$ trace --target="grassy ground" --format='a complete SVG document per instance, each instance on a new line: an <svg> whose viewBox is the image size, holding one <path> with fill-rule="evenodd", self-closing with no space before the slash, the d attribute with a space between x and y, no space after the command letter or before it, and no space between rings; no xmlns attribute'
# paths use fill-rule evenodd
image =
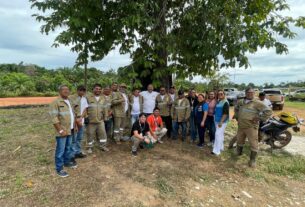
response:
<svg viewBox="0 0 305 207"><path fill-rule="evenodd" d="M79 167L75 170L68 169L70 177L62 179L56 176L54 172L54 134L53 129L48 120L45 108L32 108L28 109L0 110L0 164L0 206L131 206L231 206L305 206L305 158L297 156L292 156L284 152L279 151L271 153L267 148L260 153L257 169L248 169L247 164L249 151L247 147L244 156L236 157L232 150L227 150L219 157L210 156L210 149L206 148L202 150L188 143L166 141L161 145L157 145L153 150L141 150L136 158L130 156L131 143L125 143L120 146L116 146L110 143L110 153L104 153L96 149L94 154L85 159L78 161ZM235 130L235 125L233 121L227 129Z"/></svg>
<svg viewBox="0 0 305 207"><path fill-rule="evenodd" d="M295 101L286 101L285 104L286 107L288 107L300 109L305 110L305 102Z"/></svg>

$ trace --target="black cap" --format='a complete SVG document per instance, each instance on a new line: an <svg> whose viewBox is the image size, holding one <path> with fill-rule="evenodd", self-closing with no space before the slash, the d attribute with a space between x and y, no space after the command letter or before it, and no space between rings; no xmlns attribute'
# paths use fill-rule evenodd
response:
<svg viewBox="0 0 305 207"><path fill-rule="evenodd" d="M259 96L265 96L266 95L265 92L261 92L260 91Z"/></svg>
<svg viewBox="0 0 305 207"><path fill-rule="evenodd" d="M183 95L184 93L184 91L183 90L179 90L178 93L178 95Z"/></svg>

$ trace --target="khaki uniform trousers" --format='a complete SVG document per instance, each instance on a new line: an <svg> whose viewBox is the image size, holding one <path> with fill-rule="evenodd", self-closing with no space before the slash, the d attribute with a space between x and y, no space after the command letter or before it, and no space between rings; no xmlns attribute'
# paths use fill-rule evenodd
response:
<svg viewBox="0 0 305 207"><path fill-rule="evenodd" d="M114 137L115 141L120 141L123 137L125 128L130 125L129 124L130 120L129 120L126 115L125 117L114 117Z"/></svg>
<svg viewBox="0 0 305 207"><path fill-rule="evenodd" d="M101 146L102 146L106 145L107 139L107 134L106 134L104 122L99 122L101 123L89 123L87 127L87 143L89 148L93 147L94 139L95 137Z"/></svg>
<svg viewBox="0 0 305 207"><path fill-rule="evenodd" d="M242 147L243 146L244 146L246 138L248 138L249 143L250 145L251 151L258 152L258 132L256 128L246 128L244 129L238 128L238 131L236 136L237 138L237 145Z"/></svg>
<svg viewBox="0 0 305 207"><path fill-rule="evenodd" d="M162 129L156 131L153 133L157 136L157 140L160 141L161 141L162 138L166 135L167 131L167 129L166 128L162 128Z"/></svg>

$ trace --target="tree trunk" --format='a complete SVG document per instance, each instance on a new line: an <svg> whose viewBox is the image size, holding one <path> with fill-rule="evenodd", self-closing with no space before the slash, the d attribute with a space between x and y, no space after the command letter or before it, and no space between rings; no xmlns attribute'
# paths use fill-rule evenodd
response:
<svg viewBox="0 0 305 207"><path fill-rule="evenodd" d="M161 9L155 18L159 18L159 22L156 28L157 32L157 34L160 34L159 42L155 45L158 45L156 52L159 58L159 60L157 63L157 69L160 70L167 70L167 66L168 60L167 62L168 57L167 46L167 31L166 22L167 4L167 0L159 0L158 2ZM165 73L163 73L167 75L162 76L161 80L160 81L162 86L163 86L168 89L171 85L172 87L172 74Z"/></svg>
<svg viewBox="0 0 305 207"><path fill-rule="evenodd" d="M84 83L86 90L87 88L87 78L88 80L87 75L87 63L85 63L84 66Z"/></svg>

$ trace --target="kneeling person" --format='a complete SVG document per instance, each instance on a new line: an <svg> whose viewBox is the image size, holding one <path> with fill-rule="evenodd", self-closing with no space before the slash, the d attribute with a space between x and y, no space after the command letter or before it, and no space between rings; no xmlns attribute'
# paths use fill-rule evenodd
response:
<svg viewBox="0 0 305 207"><path fill-rule="evenodd" d="M140 144L145 144L143 143L150 144L150 145L156 142L156 141L152 136L150 132L149 124L146 121L146 117L144 113L142 113L139 115L139 119L133 124L131 132L131 139L133 143L132 150L132 154L133 156L137 156L137 150Z"/></svg>
<svg viewBox="0 0 305 207"><path fill-rule="evenodd" d="M158 141L159 143L163 143L161 140L165 135L167 133L167 129L163 127L163 121L160 115L160 110L157 106L153 111L153 114L148 116L147 121L150 127L150 131L154 139Z"/></svg>

